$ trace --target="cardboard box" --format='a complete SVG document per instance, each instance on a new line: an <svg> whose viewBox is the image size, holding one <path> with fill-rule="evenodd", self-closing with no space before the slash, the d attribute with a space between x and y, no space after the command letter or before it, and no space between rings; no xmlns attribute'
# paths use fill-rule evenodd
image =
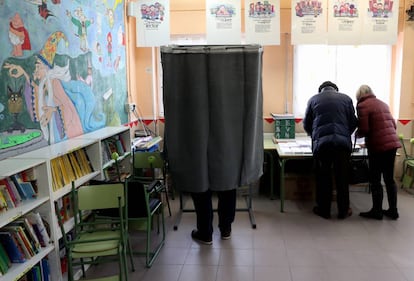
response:
<svg viewBox="0 0 414 281"><path fill-rule="evenodd" d="M315 200L315 180L313 175L303 174L285 174L285 200L311 201Z"/></svg>

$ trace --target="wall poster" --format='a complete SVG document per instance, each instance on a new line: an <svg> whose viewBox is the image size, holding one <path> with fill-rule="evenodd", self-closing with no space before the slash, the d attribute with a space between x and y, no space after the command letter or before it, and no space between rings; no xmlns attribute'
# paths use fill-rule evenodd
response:
<svg viewBox="0 0 414 281"><path fill-rule="evenodd" d="M363 3L365 4L364 11L366 11L364 17L364 21L362 29L361 44L395 44L398 36L398 26L399 4L399 0L364 0Z"/></svg>
<svg viewBox="0 0 414 281"><path fill-rule="evenodd" d="M206 0L206 32L207 44L217 45L224 44L241 44L241 2L238 0Z"/></svg>
<svg viewBox="0 0 414 281"><path fill-rule="evenodd" d="M49 0L1 0L0 8L0 62L0 160L5 158L87 133L106 126L124 124L128 122L128 117L123 105L127 102L124 8L124 0L75 0L71 1Z"/></svg>
<svg viewBox="0 0 414 281"><path fill-rule="evenodd" d="M135 3L131 1L129 6L132 10L132 15L136 17L136 47L152 47L166 45L170 44L170 29L169 0L140 0Z"/></svg>
<svg viewBox="0 0 414 281"><path fill-rule="evenodd" d="M291 4L292 20L292 24L291 28L292 36L291 40L293 44L327 44L327 28L326 24L327 20L327 0L292 0Z"/></svg>
<svg viewBox="0 0 414 281"><path fill-rule="evenodd" d="M245 40L247 44L274 45L280 45L280 0L271 0L259 1L245 0Z"/></svg>
<svg viewBox="0 0 414 281"><path fill-rule="evenodd" d="M328 44L350 44L354 45L359 44L361 40L362 20L362 13L363 9L360 5L361 1L351 0L336 0L328 2L329 11L328 20Z"/></svg>

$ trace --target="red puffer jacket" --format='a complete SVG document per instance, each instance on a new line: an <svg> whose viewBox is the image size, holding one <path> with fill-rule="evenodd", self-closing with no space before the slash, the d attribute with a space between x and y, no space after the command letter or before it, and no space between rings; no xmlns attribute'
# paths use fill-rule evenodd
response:
<svg viewBox="0 0 414 281"><path fill-rule="evenodd" d="M390 112L387 104L376 98L375 94L368 94L360 99L357 104L358 125L357 136L360 137L365 137L365 142L368 149L371 153L380 152L384 152L401 147L401 145L396 132L396 123Z"/></svg>

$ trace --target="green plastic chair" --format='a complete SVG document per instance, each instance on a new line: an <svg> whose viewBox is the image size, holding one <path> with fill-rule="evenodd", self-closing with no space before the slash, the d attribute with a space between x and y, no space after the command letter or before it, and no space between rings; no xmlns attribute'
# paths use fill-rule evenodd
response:
<svg viewBox="0 0 414 281"><path fill-rule="evenodd" d="M134 251L133 254L145 256L146 267L150 268L158 255L165 242L165 221L163 201L162 202L161 194L165 188L162 182L158 180L153 181L149 184L131 177L126 180L126 183L129 209L128 207L128 215L127 219L132 230L132 225L140 224L140 229L145 229L146 240L145 251ZM160 235L160 219L161 217L162 236L156 241L152 239L154 216L156 216L157 222L157 235Z"/></svg>
<svg viewBox="0 0 414 281"><path fill-rule="evenodd" d="M401 188L409 188L411 189L414 183L414 157L408 154L407 149L406 149L403 135L399 135L400 142L401 142L404 155L404 158L402 164ZM410 144L414 144L414 138L410 138Z"/></svg>
<svg viewBox="0 0 414 281"><path fill-rule="evenodd" d="M68 281L74 281L74 267L81 266L83 277L88 280L86 276L85 265L90 264L98 264L106 262L118 262L118 275L105 277L97 280L113 280L128 281L126 257L127 247L127 233L125 184L121 183L113 183L96 185L82 186L77 189L72 182L72 201L74 209L74 230L69 235L65 232L63 220L56 207L56 213L60 227L62 232L62 236L66 251L68 263ZM119 216L115 218L104 218L94 219L94 213L99 210L109 210L118 209Z"/></svg>
<svg viewBox="0 0 414 281"><path fill-rule="evenodd" d="M149 152L135 151L133 154L133 178L142 181L140 182L150 183L155 180L159 180L163 183L165 196L166 201L169 213L169 216L171 216L171 210L170 206L168 193L169 193L168 187L167 176L167 163L164 158L160 151Z"/></svg>

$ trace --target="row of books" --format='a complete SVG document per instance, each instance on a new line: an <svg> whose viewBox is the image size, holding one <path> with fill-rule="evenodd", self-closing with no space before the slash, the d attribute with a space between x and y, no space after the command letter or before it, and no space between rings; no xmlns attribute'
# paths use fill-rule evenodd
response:
<svg viewBox="0 0 414 281"><path fill-rule="evenodd" d="M62 219L62 222L65 222L72 218L74 214L73 210L73 206L71 197L71 193L70 193L60 198L56 201L56 207Z"/></svg>
<svg viewBox="0 0 414 281"><path fill-rule="evenodd" d="M102 141L102 155L103 163L105 163L109 162L112 158L112 153L116 153L120 156L124 155L127 151L128 151L124 141L121 135L116 135Z"/></svg>
<svg viewBox="0 0 414 281"><path fill-rule="evenodd" d="M50 268L48 259L45 258L40 262L34 266L32 268L29 272L19 279L18 281L47 281L51 280L50 273Z"/></svg>
<svg viewBox="0 0 414 281"><path fill-rule="evenodd" d="M0 212L8 211L6 210L10 209L15 208L21 204L23 200L28 200L33 199L37 197L37 188L36 179L33 177L27 177L26 173L19 173L6 178L0 179Z"/></svg>
<svg viewBox="0 0 414 281"><path fill-rule="evenodd" d="M23 263L30 259L40 251L42 247L46 247L50 242L50 236L47 227L47 223L42 218L40 214L36 212L31 212L24 216L15 220L6 226L0 229L0 272L2 275L6 274L12 263Z"/></svg>
<svg viewBox="0 0 414 281"><path fill-rule="evenodd" d="M61 156L51 160L52 182L52 187L54 191L55 191L69 184L73 181L83 176L93 172L93 168L89 160L86 150L83 148Z"/></svg>

